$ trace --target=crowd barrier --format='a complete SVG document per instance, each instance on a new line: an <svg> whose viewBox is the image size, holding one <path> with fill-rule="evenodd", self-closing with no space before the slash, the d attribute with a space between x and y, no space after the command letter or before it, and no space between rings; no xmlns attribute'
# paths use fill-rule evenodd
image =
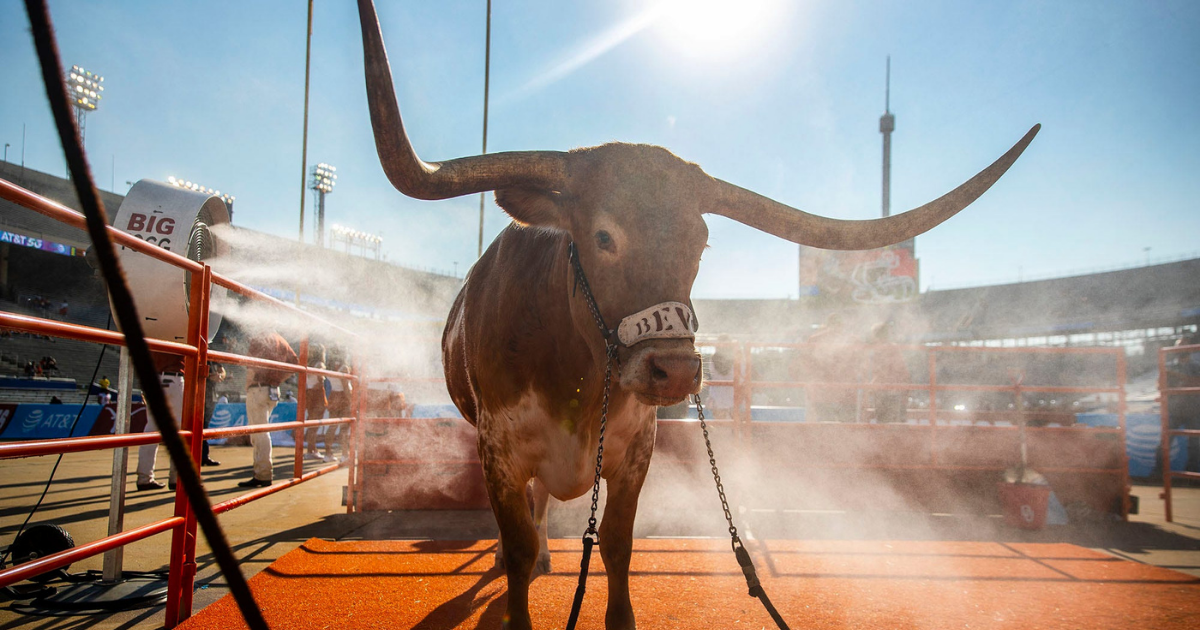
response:
<svg viewBox="0 0 1200 630"><path fill-rule="evenodd" d="M295 373L298 378L298 406L303 409L306 378L321 376L359 381L358 366L349 374L308 367L308 331L300 341L298 365L209 350L206 335L212 286L219 286L299 318L313 331L344 339L353 347L358 336L230 279L214 274L209 266L156 247L110 226L108 230L114 243L183 269L191 274L186 343L147 339L150 350L184 357L184 393L180 436L185 440L198 471L202 440L285 430L294 432L294 464L291 478L211 506L216 515L334 471L348 464L336 463L303 472L303 438L306 428L348 424L354 436L360 412L357 398L353 400L351 417L282 422L265 425L203 429L204 396L208 361ZM191 615L196 563L197 523L181 483L175 493L174 516L95 540L0 571L0 586L6 586L161 533L171 532L168 590L164 626L171 629ZM0 444L0 460L118 448L114 455L120 462L112 500L123 506L125 484L125 449L161 441L158 432L95 435L101 411L98 406L87 427L82 419L71 436L24 439ZM126 345L122 333L10 313L0 313L0 329L120 346ZM83 215L4 180L0 179L0 197L69 225L84 230ZM40 430L49 422L50 428L62 427L70 412L71 405L56 405L48 416L42 405L20 420L10 418L4 432ZM360 440L350 439L350 477L354 475L355 446Z"/></svg>
<svg viewBox="0 0 1200 630"><path fill-rule="evenodd" d="M710 383L733 387L733 406L728 421L712 423L715 431L729 434L731 470L739 470L741 502L748 508L842 510L913 509L939 513L973 512L996 513L1000 508L994 486L1006 472L1023 464L1043 475L1063 503L1082 503L1095 511L1129 515L1129 478L1125 439L1124 351L1114 348L1005 348L942 346L893 346L907 359L909 379L836 381L805 372L806 359L823 350L820 344L735 344L733 378ZM754 401L777 399L781 392L799 393L806 404L838 392L854 407L853 417L836 420L807 412L800 421L782 422L757 417ZM690 463L692 477L706 473L703 441L689 420L660 423L659 447L673 459ZM1092 427L1077 423L1071 410L1040 406L1041 398L1104 397L1116 418L1116 427ZM879 410L870 402L878 392L902 392L908 399L899 422L881 422ZM839 350L844 362L870 356L880 346L848 343ZM1061 370L1063 362L1086 365L1088 369L1066 378ZM800 367L778 368L781 357L799 359ZM944 406L960 399L970 404Z"/></svg>
<svg viewBox="0 0 1200 630"><path fill-rule="evenodd" d="M1165 520L1173 523L1172 482L1177 479L1200 481L1200 472L1182 470L1188 461L1186 455L1181 458L1176 454L1177 444L1182 444L1185 452L1189 446L1200 447L1200 370L1200 345L1183 345L1159 349L1160 433L1162 437L1160 461L1164 462L1162 473ZM1181 365L1191 363L1190 369L1173 369L1177 364ZM1172 418L1173 414L1180 417Z"/></svg>
<svg viewBox="0 0 1200 630"><path fill-rule="evenodd" d="M772 369L765 357L775 352L802 355L813 350L813 344L756 344L735 342L697 344L706 356L721 348L732 354L733 368L708 381L704 397L710 429L726 483L738 487L734 499L748 508L807 509L924 509L934 512L999 512L995 486L1006 471L1019 465L1024 444L1028 467L1044 475L1063 504L1081 503L1098 512L1129 516L1130 447L1144 460L1144 443L1126 445L1124 350L1113 348L1046 348L1024 349L905 346L901 348L918 366L907 383L794 381L785 369ZM452 412L435 418L365 417L363 434L372 436L361 456L355 509L461 509L486 507L474 428ZM653 498L656 486L669 489L702 481L709 474L707 457L694 409L678 409L677 416L659 418L654 458L644 494ZM855 390L859 401L876 391L908 391L917 404L907 405L903 423L878 423L872 404L859 405L854 422L828 422L806 409L806 397L816 390ZM1107 410L1088 422L1070 405L1058 410L1026 402L1048 397L1090 398L1086 405ZM944 409L941 400L968 395L1015 401L1013 408ZM1036 379L1012 383L1009 368L1012 363L1030 363ZM878 503L880 485L893 489L888 506ZM1065 363L1082 362L1089 368L1081 373L1062 369ZM420 464L437 473L419 480L413 473ZM964 361L984 368L964 377ZM799 393L792 399L781 398L788 390ZM657 501L643 500L646 509L653 509Z"/></svg>

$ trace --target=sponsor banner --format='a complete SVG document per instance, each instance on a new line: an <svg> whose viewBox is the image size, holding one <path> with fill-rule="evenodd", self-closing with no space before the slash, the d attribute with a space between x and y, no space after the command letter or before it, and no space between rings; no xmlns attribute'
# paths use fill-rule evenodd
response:
<svg viewBox="0 0 1200 630"><path fill-rule="evenodd" d="M82 405L76 404L20 404L0 435L0 439L11 440L26 440L74 437L89 435L101 409L99 405L89 405L80 412Z"/></svg>
<svg viewBox="0 0 1200 630"><path fill-rule="evenodd" d="M117 403L113 402L107 405L101 409L89 434L93 436L113 434L115 430ZM136 402L131 404L129 433L134 434L144 432L148 417L145 404L140 402Z"/></svg>
<svg viewBox="0 0 1200 630"><path fill-rule="evenodd" d="M0 229L0 242L5 242L62 255L73 256L83 256L85 251L72 246L6 231Z"/></svg>
<svg viewBox="0 0 1200 630"><path fill-rule="evenodd" d="M214 408L212 417L208 425L209 429L236 427L247 425L245 403L218 403ZM296 402L280 402L273 408L269 423L293 422L296 418ZM276 446L295 446L291 429L270 433L272 444ZM210 441L211 444L223 444L225 439L215 439Z"/></svg>
<svg viewBox="0 0 1200 630"><path fill-rule="evenodd" d="M1162 441L1161 418L1160 414L1126 414L1126 449L1129 465L1129 473L1131 477L1144 478L1151 477L1157 474ZM1175 436L1171 439L1170 452L1170 465L1173 470L1180 471L1185 470L1188 457L1188 446L1186 436ZM1076 413L1076 422L1096 427L1117 427L1119 420L1117 414L1101 413Z"/></svg>
<svg viewBox="0 0 1200 630"><path fill-rule="evenodd" d="M919 293L918 263L911 250L903 246L864 251L836 251L802 247L800 258L800 293L803 298L820 300L836 306L858 303L895 303L915 300Z"/></svg>

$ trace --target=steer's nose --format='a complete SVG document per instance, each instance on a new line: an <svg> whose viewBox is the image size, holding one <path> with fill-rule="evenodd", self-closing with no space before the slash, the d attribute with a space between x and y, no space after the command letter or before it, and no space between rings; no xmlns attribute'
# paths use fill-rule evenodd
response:
<svg viewBox="0 0 1200 630"><path fill-rule="evenodd" d="M656 354L649 357L648 362L651 388L654 394L668 398L683 398L696 391L700 381L700 373L701 362L699 356L694 355L668 354Z"/></svg>

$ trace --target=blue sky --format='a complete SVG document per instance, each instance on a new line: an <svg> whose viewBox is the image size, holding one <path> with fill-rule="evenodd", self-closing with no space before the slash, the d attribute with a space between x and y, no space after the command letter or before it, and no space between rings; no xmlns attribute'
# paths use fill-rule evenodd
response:
<svg viewBox="0 0 1200 630"><path fill-rule="evenodd" d="M950 190L998 157L1035 122L1044 127L1032 146L997 186L956 218L916 240L924 290L1012 281L1200 254L1200 118L1194 111L1200 100L1200 3L1181 1L1098 2L808 1L715 2L716 19L697 19L647 0L495 1L493 9L489 151L573 148L617 140L661 144L716 176L807 211L839 218L872 218L879 215L881 134L885 58L892 56L893 212L920 205ZM305 2L127 1L116 3L51 2L65 64L79 64L105 76L106 96L87 124L87 146L98 185L123 194L130 179L181 177L236 195L235 223L295 239L299 230ZM327 201L327 221L382 235L389 261L463 273L476 257L478 196L432 203L407 199L387 184L373 148L362 80L362 57L353 2L316 2L308 161L336 164L339 184ZM429 161L479 153L481 143L485 0L383 2L380 13L402 112L418 152ZM39 77L22 2L0 0L0 137L10 161L20 162L22 124L26 126L25 163L60 176L65 169ZM701 298L778 298L797 295L796 246L719 217L708 217L711 237L693 296ZM508 222L488 198L485 242ZM758 12L743 16L729 8L751 6Z"/></svg>

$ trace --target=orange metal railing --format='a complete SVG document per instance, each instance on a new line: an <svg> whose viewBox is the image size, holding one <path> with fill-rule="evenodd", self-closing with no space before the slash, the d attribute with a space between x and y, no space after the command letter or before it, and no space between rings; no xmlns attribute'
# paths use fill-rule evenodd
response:
<svg viewBox="0 0 1200 630"><path fill-rule="evenodd" d="M1200 437L1200 429L1193 429L1174 427L1171 416L1170 401L1172 396L1187 397L1200 397L1200 385L1186 382L1182 385L1172 385L1171 371L1168 367L1169 357L1178 357L1176 360L1189 358L1193 353L1200 353L1200 344L1160 348L1158 355L1161 426L1161 453L1163 488L1162 497L1164 501L1166 522L1173 522L1172 489L1172 479L1188 479L1200 481L1200 473L1195 472L1171 470L1171 438L1178 437ZM1200 377L1192 377L1199 382Z"/></svg>
<svg viewBox="0 0 1200 630"><path fill-rule="evenodd" d="M755 393L773 389L802 389L807 393L817 390L855 390L864 392L894 390L923 393L929 400L925 407L907 410L907 416L919 418L919 423L908 428L925 433L927 459L900 463L838 463L821 462L789 464L790 467L843 468L923 469L949 471L977 471L998 469L993 465L970 465L941 461L939 456L943 453L940 435L960 428L946 426L952 422L970 417L985 418L989 415L1009 421L1008 425L974 426L972 430L1002 434L1025 430L1024 422L1010 422L1022 413L1028 416L1035 412L1021 412L1020 402L1025 394L1101 394L1115 398L1116 427L1072 427L1075 418L1061 418L1063 426L1047 426L1027 429L1035 434L1065 434L1080 431L1089 436L1112 435L1118 446L1118 465L1110 467L1078 466L1042 466L1037 469L1042 472L1117 476L1121 489L1120 515L1126 519L1130 510L1128 458L1125 447L1126 409L1125 381L1126 364L1123 350L1118 348L1005 348L949 346L896 346L907 354L926 354L927 380L922 383L822 382L783 380L754 380L754 349L780 349L793 352L810 351L815 344L796 344L746 344L737 351L734 380L730 381L713 381L714 385L730 384L735 388L734 432L748 448L752 426L761 426L765 423L751 421L751 402ZM1044 357L1058 355L1092 356L1111 361L1112 383L1105 386L1038 386L1019 383L997 384L948 383L939 380L939 371L950 356L974 353L993 356L1022 354ZM938 401L953 392L1011 393L1019 406L1012 411L972 412L942 409ZM896 424L865 424L859 408L856 427L885 429ZM846 346L847 354L867 352L876 346L860 344Z"/></svg>
<svg viewBox="0 0 1200 630"><path fill-rule="evenodd" d="M217 515L347 466L353 476L360 411L356 395L352 401L352 416L341 418L304 420L306 380L311 375L359 381L358 365L351 374L308 367L308 335L301 339L297 365L211 350L202 331L207 331L211 286L216 285L298 316L314 329L341 336L354 343L359 336L233 280L214 274L209 266L169 252L110 226L109 234L116 243L181 268L192 274L187 343L147 339L150 350L184 357L184 401L180 411L181 437L187 441L194 464L199 470L200 446L205 439L293 429L295 446L292 478L212 506ZM165 626L170 629L191 615L196 562L197 522L181 483L176 490L173 516L0 571L1 587L164 532L172 531ZM297 373L298 382L297 421L208 430L203 429L204 393L209 361ZM161 437L153 432L134 435L112 435L0 443L0 460L137 446L159 442ZM0 328L111 345L125 345L125 338L121 333L9 313L0 313ZM304 472L302 466L305 429L331 425L350 425L348 460ZM0 179L0 197L74 227L85 229L83 215L60 204Z"/></svg>
<svg viewBox="0 0 1200 630"><path fill-rule="evenodd" d="M974 439L991 447L999 445L1015 448L1022 426L1021 415L1048 425L1027 428L1037 448L1037 471L1059 477L1070 476L1087 486L1093 478L1106 480L1095 494L1120 500L1113 508L1126 518L1129 510L1129 475L1126 448L1125 354L1119 348L992 348L937 346L901 346L913 370L908 383L824 382L772 378L766 357L774 350L778 361L783 354L811 350L814 344L769 344L722 341L696 343L706 353L713 348L732 356L732 373L706 382L709 388L730 387L733 391L733 409L729 417L715 412L711 396L705 399L712 429L729 434L735 450L759 462L771 458L771 443L763 441L763 431L790 444L812 438L837 439L837 435L869 441L872 434L884 439L901 437L914 451L880 459L800 458L792 452L778 462L778 469L824 468L849 471L859 469L960 472L985 475L1000 472L1017 463L996 452L982 458L961 450ZM906 391L929 398L926 406L906 410L912 424L870 424L865 413L858 423L833 424L817 422L783 423L752 420L751 407L757 397L788 389L809 392L820 390ZM1025 396L1102 395L1117 419L1114 427L1075 426L1075 413L1069 410L1050 412L1038 410L962 411L944 408L946 397L978 392L1021 402ZM1089 362L1095 374L1075 379L1071 385L1012 382L1002 373L988 372L985 378L962 377L954 366L971 353L1018 363L1026 354L1032 362L1073 357ZM687 420L661 420L660 431L666 459L689 457L687 442L697 435ZM352 502L361 509L364 467L415 463L408 460L361 458L351 490ZM425 464L479 465L466 449L459 454ZM404 424L404 418L365 418L365 423ZM1057 462L1052 449L1064 445L1074 451ZM1081 439L1096 450L1086 456L1074 448ZM865 352L873 345L847 346L847 355ZM985 426L957 427L968 418L986 421ZM409 379L389 382L444 382L440 379ZM808 406L793 400L790 406ZM700 461L679 463L704 464Z"/></svg>

